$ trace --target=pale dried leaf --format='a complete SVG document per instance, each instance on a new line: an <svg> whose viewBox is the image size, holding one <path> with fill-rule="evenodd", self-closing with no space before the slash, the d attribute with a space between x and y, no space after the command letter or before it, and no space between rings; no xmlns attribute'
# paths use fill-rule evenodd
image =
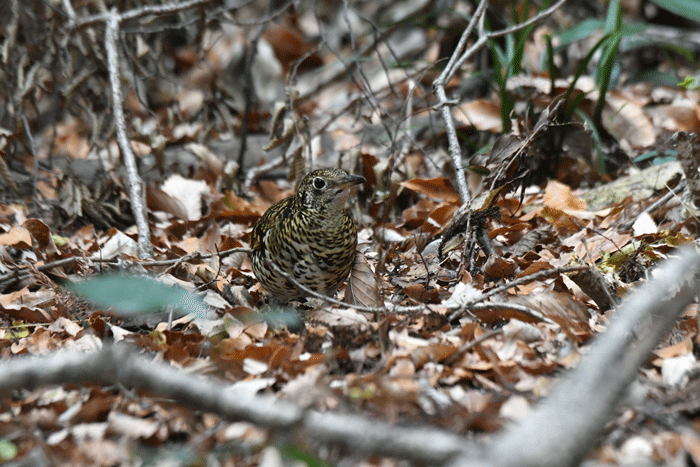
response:
<svg viewBox="0 0 700 467"><path fill-rule="evenodd" d="M377 281L372 270L363 254L357 251L353 268L345 290L345 301L354 305L358 305L368 307L378 307L383 305Z"/></svg>
<svg viewBox="0 0 700 467"><path fill-rule="evenodd" d="M447 178L441 177L443 178L425 179L414 179L403 182L401 182L401 186L407 188L435 199L442 199L451 203L459 203L460 199L459 195L451 183Z"/></svg>
<svg viewBox="0 0 700 467"><path fill-rule="evenodd" d="M495 133L500 133L503 131L501 114L501 110L499 104L491 99L478 99L461 104L455 108L454 116L456 121L472 126L480 131L489 131Z"/></svg>

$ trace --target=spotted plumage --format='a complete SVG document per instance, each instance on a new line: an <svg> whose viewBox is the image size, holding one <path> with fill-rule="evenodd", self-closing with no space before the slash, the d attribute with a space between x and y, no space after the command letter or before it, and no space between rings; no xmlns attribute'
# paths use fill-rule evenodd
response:
<svg viewBox="0 0 700 467"><path fill-rule="evenodd" d="M305 297L305 293L273 269L269 263L274 263L281 270L293 276L298 282L315 291L327 295L333 295L350 273L354 260L357 243L357 233L352 220L343 208L349 197L349 187L365 182L364 177L351 175L339 169L322 169L311 172L304 177L295 194L276 203L267 210L255 226L251 234L252 262L253 272L264 288L278 300L284 302Z"/></svg>

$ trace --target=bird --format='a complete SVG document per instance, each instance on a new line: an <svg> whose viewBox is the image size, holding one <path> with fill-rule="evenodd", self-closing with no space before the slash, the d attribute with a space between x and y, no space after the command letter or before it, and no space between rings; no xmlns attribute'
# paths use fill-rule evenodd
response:
<svg viewBox="0 0 700 467"><path fill-rule="evenodd" d="M351 217L345 210L345 205L349 198L350 188L366 181L363 176L351 175L340 169L319 169L309 173L303 178L294 194L274 204L266 211L253 228L250 239L252 269L255 276L265 290L279 303L286 303L291 300L301 300L309 295L278 272L276 268L292 276L297 282L314 291L332 297L352 270L357 244L357 231Z"/></svg>

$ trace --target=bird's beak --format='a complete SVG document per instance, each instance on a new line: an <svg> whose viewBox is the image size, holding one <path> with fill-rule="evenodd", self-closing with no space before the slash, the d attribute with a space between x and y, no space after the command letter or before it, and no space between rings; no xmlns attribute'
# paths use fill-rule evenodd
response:
<svg viewBox="0 0 700 467"><path fill-rule="evenodd" d="M342 179L335 185L338 190L343 190L359 184L365 183L367 181L364 177L357 175L349 175Z"/></svg>

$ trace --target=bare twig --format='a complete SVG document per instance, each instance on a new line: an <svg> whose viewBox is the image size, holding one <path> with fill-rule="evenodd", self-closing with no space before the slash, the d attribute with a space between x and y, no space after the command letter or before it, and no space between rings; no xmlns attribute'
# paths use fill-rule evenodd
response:
<svg viewBox="0 0 700 467"><path fill-rule="evenodd" d="M213 1L211 0L188 0L178 3L172 3L160 5L146 5L140 8L129 10L118 15L118 22L126 21L149 15L160 15L176 13L183 10L206 3ZM72 29L76 29L101 23L107 23L112 20L113 11L98 14L78 19L69 25Z"/></svg>
<svg viewBox="0 0 700 467"><path fill-rule="evenodd" d="M62 0L62 4L70 21L75 22L77 16L70 2L70 0Z"/></svg>
<svg viewBox="0 0 700 467"><path fill-rule="evenodd" d="M251 109L253 101L253 96L256 91L253 84L253 65L258 52L258 44L266 28L266 22L259 25L255 34L250 44L245 48L244 59L244 77L243 82L244 106L244 111L239 138L240 142L239 153L237 158L238 168L244 167L244 160L247 148L247 138L249 129ZM270 7L274 4L270 2Z"/></svg>
<svg viewBox="0 0 700 467"><path fill-rule="evenodd" d="M9 280L19 280L28 277L36 270L41 272L50 270L59 267L71 265L80 260L84 260L107 265L132 267L137 265L143 267L148 267L171 266L180 263L195 260L202 260L214 257L223 257L237 253L241 253L250 254L252 250L245 248L233 248L219 252L204 254L197 252L177 258L165 260L127 261L120 259L110 259L92 258L75 256L39 265L29 265L25 267L15 269L8 273L0 275L0 285Z"/></svg>
<svg viewBox="0 0 700 467"><path fill-rule="evenodd" d="M452 118L445 91L445 85L454 73L457 61L469 37L473 31L477 23L484 14L488 3L487 0L482 0L474 13L466 29L463 33L458 44L445 69L433 84L438 100L437 106L440 111L445 122L449 145L450 154L455 168L457 185L462 203L466 204L470 202L470 197L463 168L462 158L461 150Z"/></svg>
<svg viewBox="0 0 700 467"><path fill-rule="evenodd" d="M503 333L503 327L486 333L479 337L474 339L467 343L463 345L453 354L444 361L443 364L449 366L455 363L468 351L474 347L491 338Z"/></svg>
<svg viewBox="0 0 700 467"><path fill-rule="evenodd" d="M32 198L35 199L37 191L38 179L39 164L38 157L36 150L36 143L32 135L28 120L23 113L22 118L24 128L27 138L30 151L32 155L33 161L33 175Z"/></svg>
<svg viewBox="0 0 700 467"><path fill-rule="evenodd" d="M260 175L264 173L280 166L286 161L286 155L282 155L275 158L270 161L258 166L250 168L246 173L243 188L245 191L249 191L251 187L256 180Z"/></svg>
<svg viewBox="0 0 700 467"><path fill-rule="evenodd" d="M4 26L3 37L6 39L0 43L0 61L7 66L10 52L14 47L16 45L19 26L19 0L12 0L9 2L10 6L10 10L11 14Z"/></svg>
<svg viewBox="0 0 700 467"><path fill-rule="evenodd" d="M616 310L619 301L619 297L614 297L607 285L605 279L598 268L592 265L589 269L598 284L595 290L602 290L604 295L603 304L607 298L607 303L612 309ZM591 265L595 264L590 250L586 238L582 236L581 240ZM597 305L601 298L594 299L598 297L592 297Z"/></svg>
<svg viewBox="0 0 700 467"><path fill-rule="evenodd" d="M498 310L507 309L524 315L539 321L558 326L555 322L538 311L526 306L518 304L501 302L493 302L489 303L477 304L469 307L469 311L471 312L483 310Z"/></svg>
<svg viewBox="0 0 700 467"><path fill-rule="evenodd" d="M632 227L637 220L645 213L651 213L668 202L673 198L681 194L686 187L686 180L684 177L677 186L671 189L656 201L648 206L635 217L620 225L619 230L622 231L626 230Z"/></svg>
<svg viewBox="0 0 700 467"><path fill-rule="evenodd" d="M532 308L516 304L498 303L478 304L491 296L515 286L527 283L540 278L557 276L563 273L588 269L588 266L575 266L541 271L518 279L484 294L477 299L466 304L454 306L455 311L449 318L450 322L472 308L476 310L483 309L508 308L524 314L538 320L552 324L557 324ZM342 307L355 309L359 311L384 314L393 313L409 313L426 310L428 305L377 307L366 307L347 303L312 290L300 283L290 274L283 271L273 262L267 263L279 274L308 295Z"/></svg>
<svg viewBox="0 0 700 467"><path fill-rule="evenodd" d="M111 88L112 106L118 143L126 166L130 199L133 212L138 231L138 248L140 257L146 259L153 258L153 246L150 239L150 233L143 193L143 183L138 173L135 158L126 130L126 125L122 105L122 98L119 68L119 56L117 47L119 24L123 18L117 13L116 9L112 9L106 18L105 45L107 54L109 78Z"/></svg>
<svg viewBox="0 0 700 467"><path fill-rule="evenodd" d="M269 22L280 16L292 4L294 0L287 0L283 3L277 4L275 10L265 15L247 19L237 19L225 16L222 14L232 12L233 10L242 8L248 4L252 3L256 0L245 0L234 6L225 4L216 8L209 8L201 13L200 17L193 15L190 17L181 19L180 21L166 22L152 26L147 27L143 25L136 27L124 27L120 30L125 34L153 34L163 32L169 30L181 30L186 28L197 22L201 22L206 24L215 19L221 22L243 27L254 26ZM176 12L188 8L188 5L183 8L179 8ZM212 0L205 0L200 3L205 3ZM171 14L167 11L162 14Z"/></svg>

